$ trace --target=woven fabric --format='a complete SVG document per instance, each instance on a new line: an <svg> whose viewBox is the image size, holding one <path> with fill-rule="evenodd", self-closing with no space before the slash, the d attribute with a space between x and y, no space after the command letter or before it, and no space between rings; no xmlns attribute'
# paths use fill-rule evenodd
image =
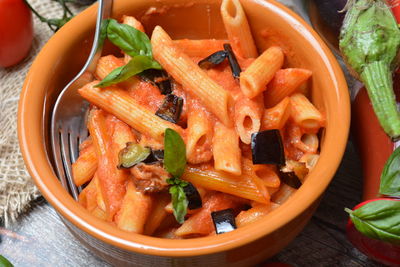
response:
<svg viewBox="0 0 400 267"><path fill-rule="evenodd" d="M13 67L0 69L0 173L0 217L6 225L15 220L19 214L25 210L29 206L29 202L40 195L31 178L26 170L20 151L17 135L17 114L19 95L26 75L32 62L37 54L53 33L47 25L41 22L35 16L34 21L34 38L29 55L19 64ZM28 0L31 4L39 13L47 18L59 18L63 15L61 6L53 1L47 0ZM71 6L71 9L76 15L82 7Z"/></svg>

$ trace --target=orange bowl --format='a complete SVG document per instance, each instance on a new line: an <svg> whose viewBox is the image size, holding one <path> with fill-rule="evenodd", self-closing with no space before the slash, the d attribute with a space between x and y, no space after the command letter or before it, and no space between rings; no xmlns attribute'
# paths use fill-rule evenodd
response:
<svg viewBox="0 0 400 267"><path fill-rule="evenodd" d="M113 264L138 266L156 265L160 266L181 265L250 265L261 261L277 253L292 240L303 228L316 208L319 200L335 173L343 155L348 135L350 116L350 103L346 84L342 71L330 51L313 30L297 15L282 5L274 1L242 0L258 49L262 51L274 44L281 46L286 54L285 67L300 67L312 70L311 97L314 104L326 114L326 129L321 142L321 152L319 161L302 186L288 201L261 220L232 232L220 235L184 240L169 240L125 232L93 217L73 199L61 185L52 168L49 137L49 114L59 92L79 70L85 61L91 47L91 37L94 30L97 5L90 7L69 22L50 39L35 60L27 76L20 98L18 117L19 140L24 159L29 171L43 195L59 213L72 233L96 254ZM124 14L133 15L142 21L149 33L155 25L159 24L174 38L226 38L219 12L219 0L201 0L189 2L182 0L118 0L114 2L113 17L119 19Z"/></svg>

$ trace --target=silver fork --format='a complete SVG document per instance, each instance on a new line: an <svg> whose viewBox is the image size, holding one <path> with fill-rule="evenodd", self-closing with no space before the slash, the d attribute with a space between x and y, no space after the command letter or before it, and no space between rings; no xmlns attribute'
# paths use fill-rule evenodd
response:
<svg viewBox="0 0 400 267"><path fill-rule="evenodd" d="M113 0L98 0L98 9L95 34L91 51L89 56L84 66L77 76L62 90L55 103L51 120L51 140L56 172L64 188L70 192L74 199L78 200L78 189L75 185L72 175L71 164L76 161L79 153L79 144L87 138L88 134L85 119L89 104L78 94L77 90L85 84L93 80L93 74L97 63L102 51L102 46L99 42L102 22L111 16L112 6Z"/></svg>

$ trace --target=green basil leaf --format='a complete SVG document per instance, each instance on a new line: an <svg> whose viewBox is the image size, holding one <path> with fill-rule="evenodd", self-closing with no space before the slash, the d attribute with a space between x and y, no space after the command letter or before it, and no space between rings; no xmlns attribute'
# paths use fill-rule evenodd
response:
<svg viewBox="0 0 400 267"><path fill-rule="evenodd" d="M166 169L172 176L177 178L181 177L184 171L186 164L186 149L185 144L183 140L179 134L175 131L173 129L167 128L164 135L164 165Z"/></svg>
<svg viewBox="0 0 400 267"><path fill-rule="evenodd" d="M101 24L99 40L98 41L98 47L101 48L103 46L104 42L107 37L107 33L108 25L111 19L104 19L106 20L102 20Z"/></svg>
<svg viewBox="0 0 400 267"><path fill-rule="evenodd" d="M384 195L395 196L400 196L400 147L398 147L391 155L387 161L384 168L381 176L379 192Z"/></svg>
<svg viewBox="0 0 400 267"><path fill-rule="evenodd" d="M162 69L159 63L146 56L135 56L125 65L115 69L108 75L98 84L95 87L103 88L111 85L119 83L126 80L135 75L145 70L150 69Z"/></svg>
<svg viewBox="0 0 400 267"><path fill-rule="evenodd" d="M178 223L182 224L187 213L188 199L187 201L186 195L182 187L178 185L174 185L170 187L169 191L171 195L172 199L173 211L174 216L176 219Z"/></svg>
<svg viewBox="0 0 400 267"><path fill-rule="evenodd" d="M119 23L115 20L111 19L108 25L107 29L107 33L108 39L126 53L132 57L142 55L152 58L152 53L151 42L146 34L128 25Z"/></svg>
<svg viewBox="0 0 400 267"><path fill-rule="evenodd" d="M12 267L14 266L9 260L4 257L5 256L0 255L0 267Z"/></svg>
<svg viewBox="0 0 400 267"><path fill-rule="evenodd" d="M349 209L345 209L350 215L350 217L357 230L363 234L371 238L380 240L394 244L400 245L400 201L394 200L377 200L368 203L361 207L353 211Z"/></svg>

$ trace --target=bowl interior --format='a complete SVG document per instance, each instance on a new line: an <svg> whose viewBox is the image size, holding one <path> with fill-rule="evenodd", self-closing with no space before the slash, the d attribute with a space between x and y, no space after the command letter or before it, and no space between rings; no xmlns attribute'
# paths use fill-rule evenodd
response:
<svg viewBox="0 0 400 267"><path fill-rule="evenodd" d="M339 164L345 148L349 126L349 101L346 84L339 66L328 49L308 25L292 12L275 1L243 0L242 3L247 15L258 48L260 52L272 45L279 45L284 49L286 56L285 67L298 67L310 69L313 73L310 83L310 95L315 105L326 114L326 129L321 145L321 156L319 162L302 187L289 201L263 219L253 224L224 235L186 240L166 240L134 234L129 235L91 216L67 194L52 171L49 136L50 113L59 92L80 69L89 53L95 22L96 6L90 7L67 24L48 42L35 61L27 77L21 97L19 116L19 132L22 151L28 168L44 196L61 214L78 227L102 240L125 249L151 254L170 256L200 255L224 250L248 243L273 232L298 216L320 197L332 178ZM138 0L134 2L127 0L115 1L113 18L120 19L123 14L132 15L142 21L149 35L156 24L160 25L175 39L183 38L198 39L213 38L220 39L226 37L219 12L219 1L207 0L188 2L181 0ZM107 44L105 54L119 52Z"/></svg>

